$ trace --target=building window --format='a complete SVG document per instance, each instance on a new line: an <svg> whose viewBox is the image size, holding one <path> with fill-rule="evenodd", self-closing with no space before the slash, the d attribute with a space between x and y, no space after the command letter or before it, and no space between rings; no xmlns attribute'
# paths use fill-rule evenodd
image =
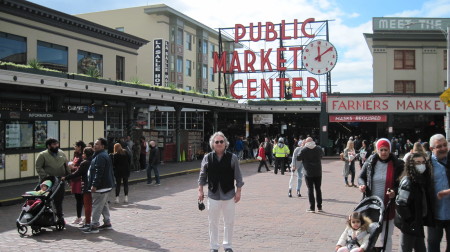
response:
<svg viewBox="0 0 450 252"><path fill-rule="evenodd" d="M416 93L415 86L416 88L415 81L407 80L396 80L394 84L394 93Z"/></svg>
<svg viewBox="0 0 450 252"><path fill-rule="evenodd" d="M178 73L182 73L183 71L183 58L179 56L177 58L177 71Z"/></svg>
<svg viewBox="0 0 450 252"><path fill-rule="evenodd" d="M394 53L394 69L415 69L415 51L413 50L395 50Z"/></svg>
<svg viewBox="0 0 450 252"><path fill-rule="evenodd" d="M91 76L95 76L99 77L103 76L103 71L102 73L103 65L103 57L102 55L89 52L80 50L78 50L77 63L78 61L77 68L77 73L86 74Z"/></svg>
<svg viewBox="0 0 450 252"><path fill-rule="evenodd" d="M214 80L214 76L213 67L210 67L209 73L210 75L210 81L214 81L212 82L216 81Z"/></svg>
<svg viewBox="0 0 450 252"><path fill-rule="evenodd" d="M190 60L186 60L186 76L191 76L192 74L192 61Z"/></svg>
<svg viewBox="0 0 450 252"><path fill-rule="evenodd" d="M124 80L125 78L124 74L125 70L125 58L120 56L116 56L116 80Z"/></svg>
<svg viewBox="0 0 450 252"><path fill-rule="evenodd" d="M203 65L202 70L202 77L203 79L207 79L207 75L208 77L207 72L207 65Z"/></svg>
<svg viewBox="0 0 450 252"><path fill-rule="evenodd" d="M177 36L176 41L177 39L177 45L181 45L182 47L183 43L183 29L179 28L177 30Z"/></svg>
<svg viewBox="0 0 450 252"><path fill-rule="evenodd" d="M10 62L18 64L27 64L27 39L24 37L18 36L11 34L0 32L0 61L6 62Z"/></svg>
<svg viewBox="0 0 450 252"><path fill-rule="evenodd" d="M212 59L214 59L214 57L215 45L214 44L210 44L210 54Z"/></svg>
<svg viewBox="0 0 450 252"><path fill-rule="evenodd" d="M124 32L124 27L116 27L115 29L118 31L123 32Z"/></svg>
<svg viewBox="0 0 450 252"><path fill-rule="evenodd" d="M50 43L41 41L37 41L37 59L42 66L46 68L52 69L63 72L68 72L68 47L63 46Z"/></svg>
<svg viewBox="0 0 450 252"><path fill-rule="evenodd" d="M207 53L208 55L208 42L205 40L204 39L202 46L202 53L206 55Z"/></svg>
<svg viewBox="0 0 450 252"><path fill-rule="evenodd" d="M448 68L447 63L447 50L444 50L444 70L447 70L447 66Z"/></svg>
<svg viewBox="0 0 450 252"><path fill-rule="evenodd" d="M186 49L191 51L192 49L192 35L188 33L186 33L186 45L185 43Z"/></svg>

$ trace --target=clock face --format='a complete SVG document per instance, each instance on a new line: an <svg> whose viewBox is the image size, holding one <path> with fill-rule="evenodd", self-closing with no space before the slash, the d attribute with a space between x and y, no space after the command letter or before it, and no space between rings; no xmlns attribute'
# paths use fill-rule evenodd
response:
<svg viewBox="0 0 450 252"><path fill-rule="evenodd" d="M329 42L325 40L314 40L307 45L303 48L302 57L303 66L312 74L321 75L331 71L334 67L337 61L337 55L336 48Z"/></svg>

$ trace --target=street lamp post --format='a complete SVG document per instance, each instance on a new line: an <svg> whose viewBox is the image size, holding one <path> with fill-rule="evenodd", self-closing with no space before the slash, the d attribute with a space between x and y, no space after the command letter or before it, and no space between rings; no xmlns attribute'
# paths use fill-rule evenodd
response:
<svg viewBox="0 0 450 252"><path fill-rule="evenodd" d="M450 41L449 37L450 31L450 25L449 27L448 25L446 34L443 34L446 36L447 46L447 73L447 89L449 89L450 87ZM446 118L445 127L446 139L448 143L450 140L450 108L448 105L446 108Z"/></svg>

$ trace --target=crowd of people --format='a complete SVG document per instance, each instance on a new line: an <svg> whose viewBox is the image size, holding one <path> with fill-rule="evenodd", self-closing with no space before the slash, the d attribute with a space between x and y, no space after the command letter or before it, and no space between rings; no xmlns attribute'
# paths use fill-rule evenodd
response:
<svg viewBox="0 0 450 252"><path fill-rule="evenodd" d="M115 203L120 204L120 193L123 184L123 203L129 203L128 195L129 191L128 180L132 170L141 171L147 169L147 184L152 184L152 170L157 185L160 185L158 166L160 162L160 153L155 141L146 142L145 138L141 137L138 141L132 141L130 136L112 143L103 138L87 144L80 140L74 144L73 158L69 161L66 155L59 147L59 140L51 138L46 140L47 149L38 154L35 165L41 183L46 177L53 176L60 177L62 181L66 181L70 184L71 192L75 198L76 217L71 224L79 225L80 230L86 233L97 233L101 230L112 229L110 220L108 194L115 188ZM64 198L65 182L53 196L58 223L65 223L62 206ZM99 220L102 215L104 222L101 226ZM84 218L81 217L84 206ZM149 162L147 166L147 155Z"/></svg>
<svg viewBox="0 0 450 252"><path fill-rule="evenodd" d="M450 251L450 191L449 187L450 169L448 142L442 134L436 134L431 137L429 143L418 140L414 143L407 140L401 151L392 145L397 144L395 139L380 138L370 143L357 137L349 137L343 150L342 165L344 186L352 188L356 187L366 197L376 196L382 201L385 210L381 231L374 246L375 251L392 251L392 236L395 226L401 231L399 251L440 251L440 244L445 231L447 242L447 251ZM244 155L245 145L243 139L238 136L232 149L228 140L222 132L216 132L210 137L209 144L212 151L203 157L198 182L198 201L203 202L205 195L203 187L208 186L208 199L207 203L211 252L217 252L220 246L218 239L220 218L223 217L224 233L222 245L226 252L232 252L232 240L235 216L235 206L241 199L242 188L244 184L239 161L250 156L258 161L257 173L264 166L268 172L273 166L273 174L290 172L288 191L288 197L292 197L295 178L297 182L296 193L300 198L303 176L307 187L309 207L306 211L310 213L323 211L321 186L322 180L322 159L324 152L311 136L295 138L294 145L289 148L284 137L266 138L261 142L255 137L255 144ZM42 183L47 176L57 176L70 183L72 192L75 196L77 216L72 224L80 224L80 229L86 233L98 233L100 229L112 229L109 211L108 192L115 188L116 203L120 203L119 197L122 183L124 187L124 203L128 202L128 180L132 166L137 164L147 170L148 184L152 184L152 170L155 175L156 185L160 184L158 168L160 161L159 151L154 141L146 142L144 138L135 143L129 139L114 144L112 152L108 154L108 142L101 137L93 143L86 144L80 140L74 143L74 158L69 162L64 152L59 149L59 142L55 139L46 140L47 149L37 155L36 168ZM336 251L366 251L370 220L355 211L348 218L348 223L336 246ZM64 221L62 205L65 190L63 185L55 194L54 199L58 221ZM43 192L48 183L43 183L41 191ZM133 152L139 153L139 158L134 157ZM85 218L81 217L83 205ZM100 225L101 215L104 223ZM359 170L355 169L359 162ZM427 234L425 239L425 226Z"/></svg>

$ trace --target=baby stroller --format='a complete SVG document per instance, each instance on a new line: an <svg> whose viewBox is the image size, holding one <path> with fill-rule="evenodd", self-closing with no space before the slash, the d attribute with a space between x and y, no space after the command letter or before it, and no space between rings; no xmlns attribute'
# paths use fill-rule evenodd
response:
<svg viewBox="0 0 450 252"><path fill-rule="evenodd" d="M64 182L54 176L48 176L44 180L49 180L52 182L52 186L48 188L45 194L41 195L21 195L26 200L22 207L22 210L16 222L18 232L22 237L26 234L28 230L28 226L30 226L33 235L37 235L42 232L42 227L48 227L55 226L57 231L63 230L65 226L64 221L57 221L56 212L53 198L55 194L59 189ZM34 191L40 190L40 184L38 184Z"/></svg>
<svg viewBox="0 0 450 252"><path fill-rule="evenodd" d="M369 232L369 243L366 251L371 251L375 244L381 231L382 231L385 209L383 201L377 196L371 196L365 198L355 207L354 211L359 212L371 219L372 223L370 224L368 232Z"/></svg>

